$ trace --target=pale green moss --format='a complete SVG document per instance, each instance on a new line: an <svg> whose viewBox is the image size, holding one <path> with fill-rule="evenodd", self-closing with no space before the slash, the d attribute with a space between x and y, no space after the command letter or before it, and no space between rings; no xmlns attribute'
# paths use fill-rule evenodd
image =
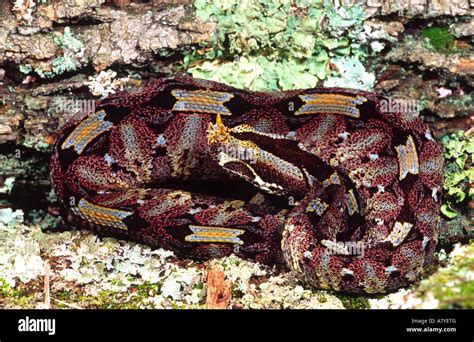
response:
<svg viewBox="0 0 474 342"><path fill-rule="evenodd" d="M443 308L448 309L457 308L474 309L474 241L471 241L470 244L464 246L456 245L454 251L450 254L450 258L446 267L442 267L434 274L430 277L422 281L417 291L421 296L432 295L438 302L438 308Z"/></svg>
<svg viewBox="0 0 474 342"><path fill-rule="evenodd" d="M26 293L24 289L20 289L10 286L6 280L0 277L0 307L5 308L35 308L37 301L34 294L30 294Z"/></svg>
<svg viewBox="0 0 474 342"><path fill-rule="evenodd" d="M22 291L16 289L10 286L6 280L2 278L0 278L0 298L19 298L23 295Z"/></svg>
<svg viewBox="0 0 474 342"><path fill-rule="evenodd" d="M370 309L370 305L367 297L345 294L338 294L337 297L339 298L346 309Z"/></svg>

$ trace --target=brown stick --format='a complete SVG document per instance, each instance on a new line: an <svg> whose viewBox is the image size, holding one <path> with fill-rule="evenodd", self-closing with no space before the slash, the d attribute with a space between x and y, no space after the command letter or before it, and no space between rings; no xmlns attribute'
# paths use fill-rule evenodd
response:
<svg viewBox="0 0 474 342"><path fill-rule="evenodd" d="M231 292L232 286L231 280L226 280L224 273L218 265L212 265L208 268L206 276L207 290L206 305L208 309L226 309L229 305L232 294Z"/></svg>
<svg viewBox="0 0 474 342"><path fill-rule="evenodd" d="M52 298L53 300L70 308L77 309L84 309L84 308L77 305L68 303L58 299L54 298Z"/></svg>
<svg viewBox="0 0 474 342"><path fill-rule="evenodd" d="M50 297L50 267L48 262L46 261L45 260L44 267L44 295L45 307L46 309L50 309L51 308Z"/></svg>

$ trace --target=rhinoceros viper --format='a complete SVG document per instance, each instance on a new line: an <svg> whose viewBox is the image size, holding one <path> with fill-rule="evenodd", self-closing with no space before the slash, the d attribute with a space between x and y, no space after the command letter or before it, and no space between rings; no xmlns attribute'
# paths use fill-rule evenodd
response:
<svg viewBox="0 0 474 342"><path fill-rule="evenodd" d="M283 260L299 279L320 288L357 293L379 293L405 286L419 277L423 268L432 261L438 235L440 196L443 178L442 149L421 119L408 112L386 107L386 98L375 93L337 88L320 88L266 93L241 90L222 84L185 77L152 80L142 92L114 94L98 102L94 112L73 117L65 126L53 149L51 164L51 175L65 221L107 236L113 236L175 251L178 256L201 260L234 254L264 263L273 263Z"/></svg>

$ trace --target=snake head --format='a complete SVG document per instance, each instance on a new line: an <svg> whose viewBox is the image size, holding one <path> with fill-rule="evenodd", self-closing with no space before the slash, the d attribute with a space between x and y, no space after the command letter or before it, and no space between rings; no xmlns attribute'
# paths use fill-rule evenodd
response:
<svg viewBox="0 0 474 342"><path fill-rule="evenodd" d="M218 113L215 123L209 122L207 132L207 141L210 153L217 160L221 166L229 172L249 180L255 176L250 174L252 169L248 164L255 164L258 152L258 146L250 140L243 140L235 135L244 130L247 125L241 125L230 128L225 126L220 115Z"/></svg>
<svg viewBox="0 0 474 342"><path fill-rule="evenodd" d="M287 156L299 151L296 143L276 135L259 131L250 125L242 124L230 128L225 126L220 115L217 115L215 123L209 123L207 131L207 140L210 153L217 161L221 167L231 174L236 175L268 193L280 195L295 195L299 197L307 191L308 182L307 175L300 165L296 165L293 160L286 159Z"/></svg>

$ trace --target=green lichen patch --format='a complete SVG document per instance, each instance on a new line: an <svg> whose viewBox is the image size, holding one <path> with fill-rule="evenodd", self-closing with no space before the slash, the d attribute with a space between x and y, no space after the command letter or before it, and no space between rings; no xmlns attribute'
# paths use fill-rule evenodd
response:
<svg viewBox="0 0 474 342"><path fill-rule="evenodd" d="M351 58L346 57L342 58L335 58L334 63L340 72L340 75L332 75L324 82L324 86L329 87L342 87L358 89L371 89L375 81L375 75L370 73L366 71L364 66L357 58L353 57Z"/></svg>
<svg viewBox="0 0 474 342"><path fill-rule="evenodd" d="M440 137L444 148L445 166L445 178L444 187L445 193L443 199L443 203L441 207L441 212L448 218L455 218L459 213L459 211L467 210L469 200L474 200L474 189L472 185L474 182L474 169L473 165L474 143L474 135L469 135L461 131Z"/></svg>
<svg viewBox="0 0 474 342"><path fill-rule="evenodd" d="M28 74L33 71L33 67L29 64L23 64L19 66L19 70L21 73Z"/></svg>
<svg viewBox="0 0 474 342"><path fill-rule="evenodd" d="M23 148L19 148L9 153L0 154L0 176L7 177L15 177L16 180L22 180L26 179L38 181L48 179L49 165L44 161L48 159L31 152ZM13 188L13 183L10 187ZM33 144L33 141L29 141Z"/></svg>
<svg viewBox="0 0 474 342"><path fill-rule="evenodd" d="M0 194L7 194L11 193L12 190L15 182L15 177L11 176L7 177L3 183L3 186L0 187Z"/></svg>
<svg viewBox="0 0 474 342"><path fill-rule="evenodd" d="M61 216L54 216L40 209L33 209L28 212L26 218L27 222L37 225L43 230L55 230L59 225L62 220Z"/></svg>
<svg viewBox="0 0 474 342"><path fill-rule="evenodd" d="M225 2L197 0L194 3L197 17L203 21L212 20L216 22L217 32L215 40L202 46L184 58L184 66L193 76L223 82L238 87L256 90L280 90L315 87L318 82L324 80L331 74L335 77L345 72L330 69L330 62L348 58L358 62L369 54L367 36L363 30L364 10L359 6L334 8L329 2L317 1L295 1L285 0L277 2L265 0L251 0L242 2L235 0ZM364 80L351 82L355 87L367 89L373 86L372 76L366 79L367 74L362 65L358 65L354 73L345 76Z"/></svg>
<svg viewBox="0 0 474 342"><path fill-rule="evenodd" d="M74 71L81 67L83 63L83 56L85 49L83 43L75 37L74 37L70 28L66 26L62 34L58 33L56 35L53 39L54 44L60 48L60 55L54 58L47 67L39 66L34 67L29 64L20 65L20 72L27 74L34 70L41 78L51 78L66 72Z"/></svg>
<svg viewBox="0 0 474 342"><path fill-rule="evenodd" d="M39 137L37 137L29 136L28 138L23 141L22 145L26 147L27 148L31 148L35 150L40 152L49 153L51 148L49 144L45 142L43 138Z"/></svg>
<svg viewBox="0 0 474 342"><path fill-rule="evenodd" d="M438 241L440 245L445 246L450 246L457 242L465 240L470 238L474 238L474 226L471 221L470 215L458 215L454 218L446 219L442 218Z"/></svg>

